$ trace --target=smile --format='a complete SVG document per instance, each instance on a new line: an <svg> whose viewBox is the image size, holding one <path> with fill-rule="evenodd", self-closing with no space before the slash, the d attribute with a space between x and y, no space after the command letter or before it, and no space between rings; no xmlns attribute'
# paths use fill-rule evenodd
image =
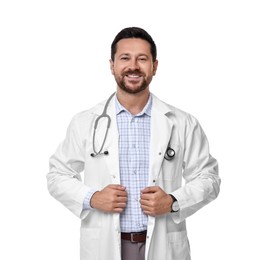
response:
<svg viewBox="0 0 268 260"><path fill-rule="evenodd" d="M126 75L127 77L132 78L139 78L140 76L141 75L137 75L129 74L131 75Z"/></svg>

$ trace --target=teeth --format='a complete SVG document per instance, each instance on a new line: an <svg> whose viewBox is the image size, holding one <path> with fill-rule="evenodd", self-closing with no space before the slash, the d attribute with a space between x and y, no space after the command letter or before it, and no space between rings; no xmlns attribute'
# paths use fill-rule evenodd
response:
<svg viewBox="0 0 268 260"><path fill-rule="evenodd" d="M136 78L140 77L137 75L128 75L128 77Z"/></svg>

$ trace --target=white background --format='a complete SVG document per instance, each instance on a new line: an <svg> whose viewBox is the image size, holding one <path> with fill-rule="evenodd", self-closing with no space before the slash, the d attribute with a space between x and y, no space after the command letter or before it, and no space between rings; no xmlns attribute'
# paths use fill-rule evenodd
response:
<svg viewBox="0 0 268 260"><path fill-rule="evenodd" d="M47 193L45 176L48 171L48 159L64 137L67 126L74 114L91 107L100 101L106 99L116 87L109 69L110 45L115 35L124 27L141 26L153 36L158 48L159 67L150 89L161 99L194 115L199 120L209 139L211 152L219 161L222 183L220 197L188 219L188 230L193 260L207 260L268 259L267 246L267 184L268 180L267 161L268 132L267 101L268 43L268 10L266 1L229 0L221 1L122 1L116 0L110 1L26 0L22 1L2 0L0 4L0 130L1 172L0 195L0 236L1 242L0 259L29 259L72 260L79 259L79 220Z"/></svg>

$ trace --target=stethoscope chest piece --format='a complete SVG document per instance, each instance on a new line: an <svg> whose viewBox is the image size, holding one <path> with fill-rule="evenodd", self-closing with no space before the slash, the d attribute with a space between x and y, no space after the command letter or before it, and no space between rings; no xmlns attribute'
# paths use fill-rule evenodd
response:
<svg viewBox="0 0 268 260"><path fill-rule="evenodd" d="M173 149L170 147L168 147L164 156L165 159L170 161L171 160L175 157L175 153L174 149Z"/></svg>

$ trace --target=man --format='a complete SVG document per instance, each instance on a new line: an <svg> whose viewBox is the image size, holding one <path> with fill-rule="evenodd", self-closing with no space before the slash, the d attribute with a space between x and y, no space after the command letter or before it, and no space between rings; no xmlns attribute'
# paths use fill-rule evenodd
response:
<svg viewBox="0 0 268 260"><path fill-rule="evenodd" d="M186 229L185 219L218 196L220 183L216 159L210 156L207 139L197 120L190 115L161 101L149 91L149 85L156 72L158 63L155 43L149 34L141 28L132 27L123 29L115 38L112 44L110 66L117 85L116 94L105 103L101 103L89 110L76 115L71 122L65 139L56 152L50 159L50 171L47 176L49 190L52 195L81 219L81 260L120 260L144 259L153 260L190 260L190 252ZM84 184L81 180L80 173L84 170ZM182 187L182 178L186 180Z"/></svg>

